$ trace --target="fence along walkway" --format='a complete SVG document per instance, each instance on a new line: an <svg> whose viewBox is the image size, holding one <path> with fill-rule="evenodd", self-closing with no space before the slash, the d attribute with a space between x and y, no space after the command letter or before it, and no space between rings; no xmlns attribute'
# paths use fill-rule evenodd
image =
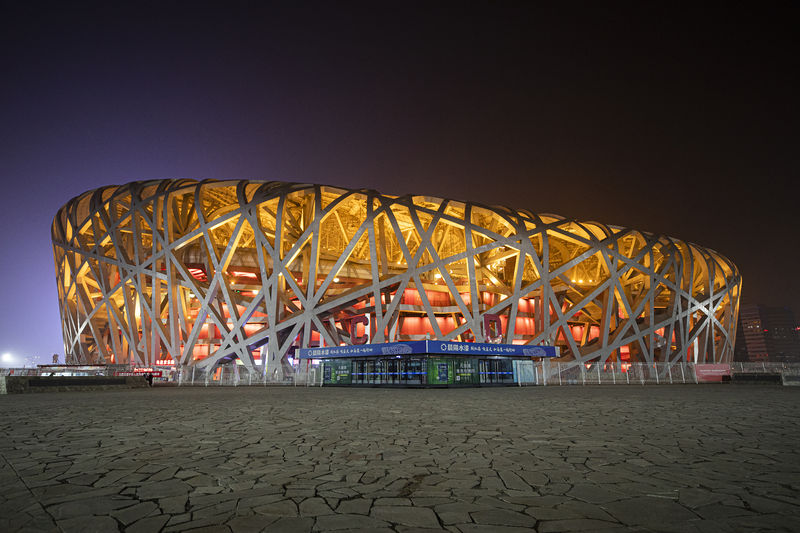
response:
<svg viewBox="0 0 800 533"><path fill-rule="evenodd" d="M545 385L632 385L698 383L694 365L687 363L611 363L600 363L572 364L544 361L537 364L537 381L530 384Z"/></svg>
<svg viewBox="0 0 800 533"><path fill-rule="evenodd" d="M519 361L516 368L518 376L525 376L516 383L522 386L533 385L629 385L698 383L695 363L585 363L560 363L546 360L541 362ZM186 367L165 373L164 380L181 386L258 386L277 385L300 386L322 386L322 368L317 366L296 365L293 379L280 382L268 380L262 371L248 371L244 366L229 364L216 367L207 371L193 367ZM755 363L733 362L729 366L732 373L756 374L765 373L800 376L800 363L777 363L773 362ZM48 376L52 370L45 368L4 369L0 369L0 375ZM114 376L121 368L93 368L91 375Z"/></svg>
<svg viewBox="0 0 800 533"><path fill-rule="evenodd" d="M517 367L518 374L522 376L531 376L518 381L518 385L561 385L675 383L697 383L693 368L683 368L690 365L672 365L658 364L654 365L617 363L580 365L560 363L521 361ZM262 372L249 372L244 366L224 365L207 371L197 368L183 368L178 375L177 382L178 386L262 386L271 385L322 386L322 372L321 367L314 366L307 369L303 365L296 367L293 379L279 383L266 380ZM663 377L659 377L659 372L663 373Z"/></svg>
<svg viewBox="0 0 800 533"><path fill-rule="evenodd" d="M533 376L518 381L519 385L631 385L698 384L696 365L692 363L591 363L583 364L569 363L520 361L517 370L519 376ZM264 386L269 385L322 386L322 367L301 365L296 367L293 379L282 382L267 381L261 372L249 372L242 366L227 365L207 371L188 367L178 373L177 385L200 386ZM733 373L779 373L800 375L800 363L741 363L737 362L729 365ZM522 370L523 365L533 367Z"/></svg>

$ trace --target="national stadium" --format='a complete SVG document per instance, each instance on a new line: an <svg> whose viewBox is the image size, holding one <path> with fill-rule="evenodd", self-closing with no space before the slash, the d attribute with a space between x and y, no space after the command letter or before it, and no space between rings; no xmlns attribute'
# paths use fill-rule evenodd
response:
<svg viewBox="0 0 800 533"><path fill-rule="evenodd" d="M297 357L328 359L340 354L333 371L344 365L353 378L381 365L400 376L428 375L430 379L456 379L459 364L417 368L412 355L478 350L490 353L459 375L496 375L501 382L514 359L529 358L533 347L567 365L594 363L729 363L732 359L742 278L732 262L715 251L663 235L525 210L424 196L390 196L373 190L270 181L177 179L135 182L91 190L67 202L53 218L52 238L65 353L70 363L176 367L208 370L234 362L278 382L292 376Z"/></svg>

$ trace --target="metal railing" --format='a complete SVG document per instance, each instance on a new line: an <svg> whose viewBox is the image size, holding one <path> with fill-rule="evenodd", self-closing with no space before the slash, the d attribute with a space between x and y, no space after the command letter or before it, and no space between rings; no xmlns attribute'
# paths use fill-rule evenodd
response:
<svg viewBox="0 0 800 533"><path fill-rule="evenodd" d="M285 385L308 386L321 385L322 372L315 366L295 365L293 375L280 381L268 378L261 369L248 370L244 365L228 364L217 366L209 370L192 367L155 367L137 368L127 365L52 365L41 367L9 368L0 368L0 376L108 376L155 373L155 383L162 383L192 386L246 386Z"/></svg>
<svg viewBox="0 0 800 533"><path fill-rule="evenodd" d="M14 368L0 368L0 376L68 376L114 376L121 372L132 372L132 368L128 365L45 365L45 366Z"/></svg>
<svg viewBox="0 0 800 533"><path fill-rule="evenodd" d="M533 370L517 371L522 378L515 381L519 386L536 385L648 385L698 383L694 363L595 363L555 362L546 360L533 363ZM272 385L295 386L323 386L323 374L321 366L301 364L294 365L294 373L281 381L270 379L262 369L249 370L241 365L231 364L218 366L208 370L192 367L180 367L174 370L162 370L162 377L157 382L182 386L265 386ZM783 375L800 376L800 363L774 362L732 362L730 368L733 374L779 373ZM111 376L133 371L126 365L97 366L87 365L79 368L73 367L69 370L75 375ZM57 368L47 367L32 368L0 368L0 376L39 376L62 375Z"/></svg>
<svg viewBox="0 0 800 533"><path fill-rule="evenodd" d="M318 367L314 366L306 369L304 365L295 365L293 375L287 377L281 381L270 379L260 368L250 371L244 366L231 364L219 366L208 370L201 369L194 367L182 367L176 372L175 383L179 386L252 386L282 385L287 386L322 386L322 373Z"/></svg>
<svg viewBox="0 0 800 533"><path fill-rule="evenodd" d="M536 382L529 384L544 385L626 385L698 383L693 365L688 363L625 363L621 362L593 363L566 363L547 361L542 361L537 369Z"/></svg>
<svg viewBox="0 0 800 533"><path fill-rule="evenodd" d="M731 363L731 371L737 373L779 373L793 375L800 375L800 363L776 362L735 362Z"/></svg>
<svg viewBox="0 0 800 533"><path fill-rule="evenodd" d="M611 384L618 385L672 384L699 383L694 363L626 363L622 362L608 363L563 363L548 361L543 361L537 365L536 380L530 383L521 383L521 385L607 385ZM800 363L773 362L757 363L735 362L730 364L731 373L777 373L785 375L800 375Z"/></svg>

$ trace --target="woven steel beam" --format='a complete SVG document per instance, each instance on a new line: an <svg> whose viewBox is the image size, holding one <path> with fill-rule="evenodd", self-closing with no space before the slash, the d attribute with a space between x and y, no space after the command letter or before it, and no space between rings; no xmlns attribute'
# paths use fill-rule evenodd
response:
<svg viewBox="0 0 800 533"><path fill-rule="evenodd" d="M154 364L158 362L207 368L236 359L251 369L257 366L278 381L293 372L288 360L294 348L352 342L349 324L353 316L370 315L372 342L412 340L423 338L485 340L482 325L487 314L500 316L504 343L558 344L567 365L592 362L729 362L732 358L742 279L732 262L711 250L665 236L551 215L420 196L393 197L369 190L349 190L320 185L242 180L159 180L100 188L71 200L54 216L52 238L65 352L69 361Z"/></svg>

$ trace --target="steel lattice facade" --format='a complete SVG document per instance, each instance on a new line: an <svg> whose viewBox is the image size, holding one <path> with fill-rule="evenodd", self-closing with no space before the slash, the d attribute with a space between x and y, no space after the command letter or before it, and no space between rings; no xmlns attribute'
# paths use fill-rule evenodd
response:
<svg viewBox="0 0 800 533"><path fill-rule="evenodd" d="M732 360L741 278L734 264L716 252L663 235L480 204L420 196L391 197L372 190L349 190L321 185L239 180L227 181L158 180L107 187L84 193L61 208L53 221L52 236L65 349L68 359L77 362L195 365L206 369L235 357L251 369L265 364L269 376L279 379L292 370L287 361L295 347L411 340L483 341L492 336L505 343L560 345L564 361L725 362ZM487 317L495 325L485 332Z"/></svg>

